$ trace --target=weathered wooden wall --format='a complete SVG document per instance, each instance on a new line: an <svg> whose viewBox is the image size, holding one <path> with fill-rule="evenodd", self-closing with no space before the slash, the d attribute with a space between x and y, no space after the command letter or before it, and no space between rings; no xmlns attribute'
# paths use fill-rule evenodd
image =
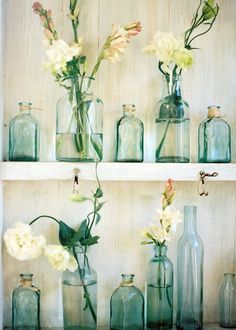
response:
<svg viewBox="0 0 236 330"><path fill-rule="evenodd" d="M145 127L145 161L154 161L154 103L162 96L162 81L153 58L142 53L142 48L150 41L157 30L170 31L180 34L188 28L198 0L81 0L80 34L85 37L87 53L93 63L103 42L109 33L113 22L123 24L133 20L141 20L143 27L142 33L132 40L121 63L114 66L107 62L103 63L96 80L94 89L104 102L104 161L113 161L114 132L115 122L121 115L121 105L125 103L134 103L137 107L137 115L143 120ZM136 276L136 283L143 291L146 275L146 265L152 254L151 248L140 246L140 230L151 221L160 203L160 194L163 188L163 183L141 182L107 182L103 184L106 204L102 212L102 219L96 230L101 237L101 242L91 250L91 259L98 274L99 282L98 291L98 317L100 325L107 325L109 321L109 299L114 289L120 282L120 273L125 272L133 272ZM31 100L35 106L44 108L43 112L34 112L41 123L41 161L55 160L54 148L55 142L55 104L63 92L55 83L51 75L42 68L41 64L45 59L42 30L38 18L32 13L31 0L5 0L5 109L4 122L8 126L10 119L16 114L18 101ZM206 107L210 104L220 104L232 129L232 152L234 162L236 157L235 133L236 129L236 29L235 21L236 0L218 0L221 9L215 25L210 33L197 41L196 46L202 49L195 51L195 62L193 68L183 74L183 85L184 97L190 103L191 123L191 162L197 161L197 128L200 122L206 115ZM197 194L197 183L177 183L176 208L182 209L184 205L198 205L198 228L205 246L204 277L204 321L218 321L218 292L224 273L236 271L235 254L236 230L236 189L234 183L208 183L210 197L200 198ZM77 225L88 209L88 205L81 206L73 203L68 200L73 184L68 181L54 181L38 182L4 182L4 230L17 221L27 221L41 214L50 214ZM35 282L42 290L41 305L42 326L62 325L62 315L60 285L61 274L53 271L43 257L31 262L16 262L4 250L4 324L9 326L11 318L11 292L18 282L18 274L24 271L33 271ZM59 34L69 42L71 37L71 30L66 16L68 0L43 0L45 7L52 9ZM56 242L56 230L55 225L42 223L34 226L36 231L45 233L49 241ZM178 239L183 229L181 225L178 233L168 248L170 257L176 267L176 248ZM81 191L90 192L94 183L81 182ZM8 127L5 126L5 156L7 153L7 135Z"/></svg>

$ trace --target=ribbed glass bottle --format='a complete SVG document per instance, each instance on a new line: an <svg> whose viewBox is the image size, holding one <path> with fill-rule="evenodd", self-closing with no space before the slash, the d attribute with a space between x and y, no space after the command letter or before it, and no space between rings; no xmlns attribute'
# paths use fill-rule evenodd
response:
<svg viewBox="0 0 236 330"><path fill-rule="evenodd" d="M134 114L136 110L135 105L129 104L125 104L123 107L123 115L121 119L117 122L116 135L116 146L115 161L124 162L143 162L143 143L144 127L142 121L136 117Z"/></svg>
<svg viewBox="0 0 236 330"><path fill-rule="evenodd" d="M198 159L200 163L229 163L231 160L231 130L229 125L222 117L220 113L220 106L208 106L208 118L203 121L199 126L198 133Z"/></svg>
<svg viewBox="0 0 236 330"><path fill-rule="evenodd" d="M235 274L231 273L227 273L225 274L224 275L224 279L222 285L220 289L219 300L219 323L221 327L228 328L236 328L236 291Z"/></svg>
<svg viewBox="0 0 236 330"><path fill-rule="evenodd" d="M31 112L31 108L32 104L28 102L20 102L19 105L20 113L10 121L9 130L9 161L39 161L39 156L39 122L36 118L32 116Z"/></svg>
<svg viewBox="0 0 236 330"><path fill-rule="evenodd" d="M147 329L151 330L152 329L156 330L159 329L172 329L173 311L173 267L172 263L169 258L166 257L167 246L163 245L164 246L155 246L154 251L155 255L150 261L148 265L147 284Z"/></svg>
<svg viewBox="0 0 236 330"><path fill-rule="evenodd" d="M184 232L178 243L177 254L177 316L176 325L178 330L198 330L202 329L203 323L203 254L204 254L202 241L197 232L196 223L196 218L197 206L184 206Z"/></svg>
<svg viewBox="0 0 236 330"><path fill-rule="evenodd" d="M32 283L32 274L26 273L22 273L24 274L20 274L20 285L14 289L12 296L12 330L40 330L40 293L39 289L35 287Z"/></svg>
<svg viewBox="0 0 236 330"><path fill-rule="evenodd" d="M144 299L142 293L138 288L134 286L133 282L134 274L122 274L122 281L118 289L115 290L111 297L110 302L110 330L144 330Z"/></svg>

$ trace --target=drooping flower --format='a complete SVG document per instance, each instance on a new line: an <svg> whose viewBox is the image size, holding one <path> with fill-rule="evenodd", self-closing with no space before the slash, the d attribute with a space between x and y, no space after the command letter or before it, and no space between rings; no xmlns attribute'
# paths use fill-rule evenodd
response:
<svg viewBox="0 0 236 330"><path fill-rule="evenodd" d="M82 39L80 39L78 44L74 44L70 47L66 42L61 39L57 40L54 40L46 52L47 58L48 56L49 61L50 62L46 63L46 67L50 69L52 73L57 73L57 72L66 70L67 63L73 60L74 57L78 57L81 53L82 49Z"/></svg>
<svg viewBox="0 0 236 330"><path fill-rule="evenodd" d="M16 259L23 261L24 260L29 260L34 259L38 257L42 254L43 248L46 244L46 238L42 235L37 236L33 236L32 229L30 225L20 222L14 224L13 228L8 229L4 235L4 240L9 254Z"/></svg>
<svg viewBox="0 0 236 330"><path fill-rule="evenodd" d="M68 270L72 272L74 272L77 268L77 263L75 258L61 245L55 245L49 244L51 245L46 245L44 248L44 254L47 258L53 268L58 271L64 271Z"/></svg>

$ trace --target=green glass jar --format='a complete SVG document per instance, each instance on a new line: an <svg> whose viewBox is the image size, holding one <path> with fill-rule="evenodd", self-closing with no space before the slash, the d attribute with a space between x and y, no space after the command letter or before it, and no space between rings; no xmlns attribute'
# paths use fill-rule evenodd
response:
<svg viewBox="0 0 236 330"><path fill-rule="evenodd" d="M20 285L13 291L12 298L12 326L13 330L40 330L40 293L39 289L35 287L32 283L32 274L26 273L22 273L24 274L20 274Z"/></svg>
<svg viewBox="0 0 236 330"><path fill-rule="evenodd" d="M122 281L118 289L116 289L111 297L110 302L110 329L115 330L144 330L144 299L142 293L138 288L134 286L133 282L134 274L122 274Z"/></svg>
<svg viewBox="0 0 236 330"><path fill-rule="evenodd" d="M161 246L154 246L154 257L150 261L148 265L147 282L147 329L151 330L152 329L156 330L161 329L171 329L173 320L173 266L171 260L166 256L167 248L166 244Z"/></svg>
<svg viewBox="0 0 236 330"><path fill-rule="evenodd" d="M124 104L123 107L123 115L121 119L117 122L116 135L116 146L115 161L122 162L143 162L143 143L144 127L142 121L136 117L134 114L136 110L135 105L131 104Z"/></svg>
<svg viewBox="0 0 236 330"><path fill-rule="evenodd" d="M208 117L199 125L198 134L198 159L200 163L229 163L231 160L231 132L229 124L223 119L220 113L220 106L208 106Z"/></svg>
<svg viewBox="0 0 236 330"><path fill-rule="evenodd" d="M19 105L20 113L10 121L9 130L9 161L39 161L39 141L40 137L39 126L39 122L36 118L32 116L31 112L31 108L32 104L28 102L20 102Z"/></svg>
<svg viewBox="0 0 236 330"><path fill-rule="evenodd" d="M155 120L156 128L156 162L171 163L186 163L190 161L190 142L189 119L189 107L187 102L182 97L180 84L181 76L177 75L170 76L166 74L164 82L164 97L157 103L156 110L156 116Z"/></svg>
<svg viewBox="0 0 236 330"><path fill-rule="evenodd" d="M219 298L219 323L221 327L228 328L236 328L236 289L235 274L231 273L228 273L224 274L224 279L220 289Z"/></svg>

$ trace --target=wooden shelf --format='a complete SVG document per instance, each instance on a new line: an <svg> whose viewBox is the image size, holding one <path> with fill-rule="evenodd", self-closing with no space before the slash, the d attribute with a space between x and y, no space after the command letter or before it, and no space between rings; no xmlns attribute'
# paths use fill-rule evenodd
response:
<svg viewBox="0 0 236 330"><path fill-rule="evenodd" d="M176 181L195 181L199 180L199 172L203 170L210 173L214 172L218 172L218 176L213 178L208 178L208 180L217 181L236 181L236 164L222 164L188 163L183 164L163 163L126 163L102 162L98 164L98 173L101 181L166 181L169 177ZM74 174L74 169L76 168L80 169L79 176L80 180L95 180L95 163L57 162L0 162L0 180L65 180L72 179Z"/></svg>

